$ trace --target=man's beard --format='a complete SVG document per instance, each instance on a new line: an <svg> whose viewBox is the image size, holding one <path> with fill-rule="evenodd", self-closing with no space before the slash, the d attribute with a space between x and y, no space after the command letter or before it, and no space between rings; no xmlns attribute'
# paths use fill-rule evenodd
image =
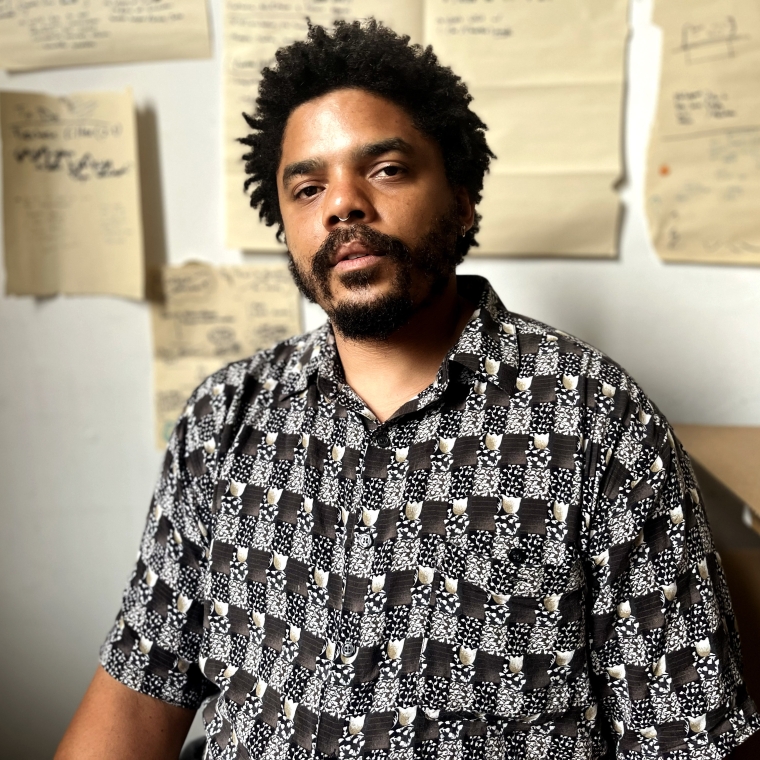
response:
<svg viewBox="0 0 760 760"><path fill-rule="evenodd" d="M306 272L298 268L290 251L288 251L290 271L299 290L311 301L322 304L334 328L346 338L355 340L368 339L384 340L406 324L415 312L427 305L442 293L455 269L457 262L456 242L459 223L454 209L439 219L431 231L424 236L418 245L411 249L399 239L379 232L362 223L335 229L328 234L312 260L310 270ZM330 285L333 257L339 247L353 241L359 241L371 252L394 261L396 273L390 292L371 301L362 303L341 303L333 305ZM350 290L359 290L369 287L377 278L378 274L375 267L338 274L341 285ZM422 275L423 282L427 283L427 294L420 303L413 303L412 292L415 271Z"/></svg>

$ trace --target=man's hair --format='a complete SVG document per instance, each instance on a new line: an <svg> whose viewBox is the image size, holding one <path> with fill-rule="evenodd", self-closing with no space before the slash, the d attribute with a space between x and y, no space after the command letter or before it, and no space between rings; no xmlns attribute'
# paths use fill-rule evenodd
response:
<svg viewBox="0 0 760 760"><path fill-rule="evenodd" d="M243 114L253 133L239 140L252 149L243 156L248 177L244 186L246 191L254 185L249 201L267 225L278 225L277 238L282 239L283 223L278 200L276 174L280 162L283 136L288 117L300 105L338 89L356 88L381 96L405 110L418 130L434 140L441 149L446 175L452 188L465 187L474 205L480 202L484 176L494 156L485 139L486 124L468 107L472 98L463 82L451 69L440 64L430 46L410 45L408 36L401 36L373 19L363 22L335 21L333 32L309 22L307 39L277 50L275 67L263 69L255 113L251 116ZM471 246L477 244L475 237L479 227L480 215L476 213L474 226L457 241L458 261L462 260Z"/></svg>

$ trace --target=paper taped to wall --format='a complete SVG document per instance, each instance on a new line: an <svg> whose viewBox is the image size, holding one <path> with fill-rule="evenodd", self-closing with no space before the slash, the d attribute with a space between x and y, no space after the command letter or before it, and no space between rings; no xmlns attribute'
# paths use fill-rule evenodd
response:
<svg viewBox="0 0 760 760"><path fill-rule="evenodd" d="M197 262L178 267L165 267L163 271L164 303L151 305L154 345L155 428L156 446L164 447L189 396L200 382L225 364L243 358L301 331L299 294L285 265L255 265L214 267Z"/></svg>
<svg viewBox="0 0 760 760"><path fill-rule="evenodd" d="M187 58L202 58L211 56L206 0L43 0L35 3L24 0L0 0L0 68L14 71L76 65Z"/></svg>
<svg viewBox="0 0 760 760"><path fill-rule="evenodd" d="M663 30L663 53L661 83L657 117L651 135L648 163L646 201L651 235L658 254L665 260L733 264L760 264L760 138L760 101L757 96L757 83L760 76L760 5L754 0L658 0L653 19Z"/></svg>
<svg viewBox="0 0 760 760"><path fill-rule="evenodd" d="M422 0L283 0L275 5L265 0L253 0L243 3L233 0L226 0L224 8L224 137L225 159L226 237L228 247L254 251L273 251L284 247L275 238L275 228L267 227L259 220L258 211L250 207L249 198L243 189L245 178L243 155L247 150L236 140L249 132L241 113L253 113L261 69L274 62L275 50L305 37L307 29L306 17L314 23L330 26L335 18L353 19L374 16L400 33L409 34L413 41L422 41Z"/></svg>
<svg viewBox="0 0 760 760"><path fill-rule="evenodd" d="M144 262L135 122L131 91L87 93L58 97L22 92L0 92L0 125L3 147L3 207L6 278L6 293L18 295L87 294L109 294L141 299L144 292Z"/></svg>
<svg viewBox="0 0 760 760"><path fill-rule="evenodd" d="M498 159L492 163L480 211L483 216L480 244L471 254L610 256L616 255L619 203L614 185L622 174L622 119L627 0L566 0L560 3L525 0L427 0L424 35L444 63L464 78L474 96L473 109L489 125L488 142Z"/></svg>

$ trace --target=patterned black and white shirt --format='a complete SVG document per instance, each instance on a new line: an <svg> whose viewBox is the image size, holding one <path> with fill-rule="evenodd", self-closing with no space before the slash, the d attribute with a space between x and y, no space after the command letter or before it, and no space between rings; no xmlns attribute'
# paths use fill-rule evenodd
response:
<svg viewBox="0 0 760 760"><path fill-rule="evenodd" d="M760 718L741 681L739 643L727 588L688 459L662 415L625 371L592 347L560 331L507 311L484 279L459 277L460 291L480 306L445 359L434 383L381 424L344 382L330 325L219 370L195 391L173 434L149 514L139 558L116 623L101 652L104 669L128 686L173 704L204 709L209 758L424 760L581 760L604 757L681 760L722 758L760 726Z"/></svg>

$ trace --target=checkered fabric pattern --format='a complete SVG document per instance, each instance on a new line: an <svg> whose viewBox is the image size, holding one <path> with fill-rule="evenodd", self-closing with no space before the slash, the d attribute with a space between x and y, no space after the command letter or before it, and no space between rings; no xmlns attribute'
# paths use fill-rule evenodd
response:
<svg viewBox="0 0 760 760"><path fill-rule="evenodd" d="M150 510L137 564L116 623L102 650L102 664L111 675L133 688L181 707L198 708L203 699L209 758L272 760L338 758L467 760L624 758L717 759L760 727L760 720L741 680L739 641L726 585L689 461L666 421L628 374L598 351L563 332L507 311L484 279L459 277L460 291L480 306L442 365L435 382L382 425L344 382L329 325L221 370L198 387L176 427Z"/></svg>

